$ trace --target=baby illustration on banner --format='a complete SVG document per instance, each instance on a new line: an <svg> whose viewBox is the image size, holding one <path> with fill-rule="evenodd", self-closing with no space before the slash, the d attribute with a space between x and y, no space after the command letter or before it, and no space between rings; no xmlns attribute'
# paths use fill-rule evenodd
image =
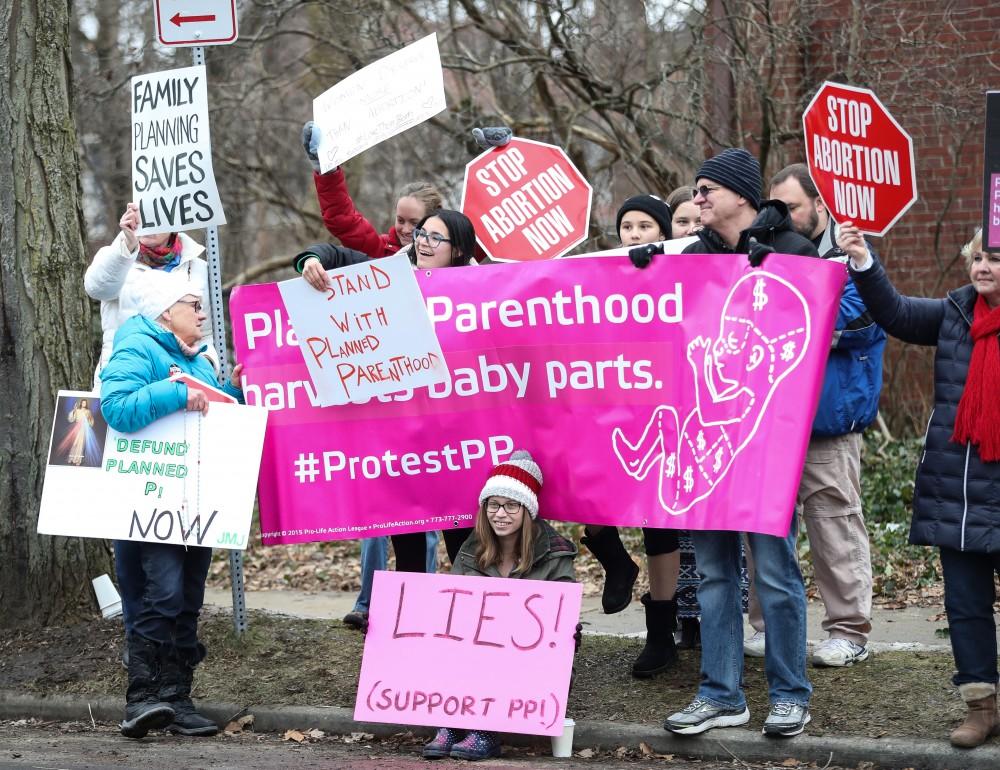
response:
<svg viewBox="0 0 1000 770"><path fill-rule="evenodd" d="M619 426L611 432L614 451L626 473L641 482L655 466L659 471L659 498L662 509L677 516L708 496L725 476L736 456L748 445L756 433L765 412L783 379L799 365L810 338L810 315L802 294L783 278L758 269L741 277L733 286L723 306L718 336L714 340L699 335L689 343L686 355L694 376L695 405L682 420L676 407L667 405L656 407L637 442L629 442Z"/></svg>

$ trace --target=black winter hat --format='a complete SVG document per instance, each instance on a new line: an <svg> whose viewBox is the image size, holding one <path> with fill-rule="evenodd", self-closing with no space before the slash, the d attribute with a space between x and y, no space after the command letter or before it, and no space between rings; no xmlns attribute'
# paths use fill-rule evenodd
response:
<svg viewBox="0 0 1000 770"><path fill-rule="evenodd" d="M662 200L656 196L649 194L632 196L626 200L618 211L616 221L616 233L620 233L622 220L625 214L631 211L640 211L651 216L660 228L665 240L672 239L672 230L671 226L672 214L670 207Z"/></svg>
<svg viewBox="0 0 1000 770"><path fill-rule="evenodd" d="M760 209L763 181L759 161L746 150L739 148L728 148L717 155L703 162L694 179L704 178L717 182L747 200L755 211Z"/></svg>

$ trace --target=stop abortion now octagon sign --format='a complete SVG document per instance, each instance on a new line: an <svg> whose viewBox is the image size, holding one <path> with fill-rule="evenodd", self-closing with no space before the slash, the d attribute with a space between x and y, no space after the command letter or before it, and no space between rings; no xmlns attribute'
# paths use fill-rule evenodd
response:
<svg viewBox="0 0 1000 770"><path fill-rule="evenodd" d="M825 82L810 102L803 115L807 162L811 176L825 204L837 222L851 220L864 232L877 236L883 236L917 199L912 140L871 90L829 82Z"/></svg>
<svg viewBox="0 0 1000 770"><path fill-rule="evenodd" d="M505 147L489 149L467 164L461 209L474 225L479 244L492 259L503 261L530 261L550 259L560 256L584 240L587 235L593 189L560 147L515 137Z"/></svg>

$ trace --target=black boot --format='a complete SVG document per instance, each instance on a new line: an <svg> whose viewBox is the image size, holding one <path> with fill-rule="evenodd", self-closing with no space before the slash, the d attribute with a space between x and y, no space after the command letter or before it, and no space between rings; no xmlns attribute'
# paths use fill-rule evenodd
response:
<svg viewBox="0 0 1000 770"><path fill-rule="evenodd" d="M172 648L165 661L161 677L160 697L174 709L173 721L167 726L169 732L190 736L213 736L219 731L218 725L197 712L191 699L194 670L196 666L205 656L205 647L199 643L196 648Z"/></svg>
<svg viewBox="0 0 1000 770"><path fill-rule="evenodd" d="M680 624L681 626L680 640L676 646L681 649L694 649L700 646L700 623L697 617L687 618L681 618Z"/></svg>
<svg viewBox="0 0 1000 770"><path fill-rule="evenodd" d="M605 571L605 581L602 594L602 606L605 614L613 614L624 610L632 600L632 590L640 570L623 546L617 528L612 526L605 526L595 535L588 534L581 538L581 543L589 549L601 564Z"/></svg>
<svg viewBox="0 0 1000 770"><path fill-rule="evenodd" d="M143 738L149 730L163 728L170 724L174 718L174 709L160 698L159 692L160 646L146 639L133 635L128 640L129 651L128 672L129 682L126 697L125 718L119 726L123 735L130 738Z"/></svg>
<svg viewBox="0 0 1000 770"><path fill-rule="evenodd" d="M637 678L648 678L667 669L678 659L673 634L676 627L676 600L652 600L650 594L646 593L640 599L645 608L647 634L645 646L633 665L632 675Z"/></svg>

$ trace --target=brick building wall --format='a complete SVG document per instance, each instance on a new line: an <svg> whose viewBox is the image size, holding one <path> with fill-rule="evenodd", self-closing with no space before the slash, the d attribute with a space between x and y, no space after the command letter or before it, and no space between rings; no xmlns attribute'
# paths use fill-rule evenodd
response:
<svg viewBox="0 0 1000 770"><path fill-rule="evenodd" d="M905 0L863 2L856 0L775 0L768 4L769 19L760 15L761 4L712 0L712 13L729 34L715 40L721 60L729 60L738 104L715 105L730 122L733 141L755 150L766 164L765 179L788 163L805 160L801 138L801 112L824 79L871 88L914 139L918 200L877 246L897 286L906 293L937 296L968 281L958 250L981 221L985 90L1000 89L1000 2ZM931 352L892 342L887 352L883 411L897 429L922 433L931 400ZM741 56L733 40L742 28L750 51L756 51L760 61ZM728 22L726 11L732 16L746 14L752 21L737 28Z"/></svg>

